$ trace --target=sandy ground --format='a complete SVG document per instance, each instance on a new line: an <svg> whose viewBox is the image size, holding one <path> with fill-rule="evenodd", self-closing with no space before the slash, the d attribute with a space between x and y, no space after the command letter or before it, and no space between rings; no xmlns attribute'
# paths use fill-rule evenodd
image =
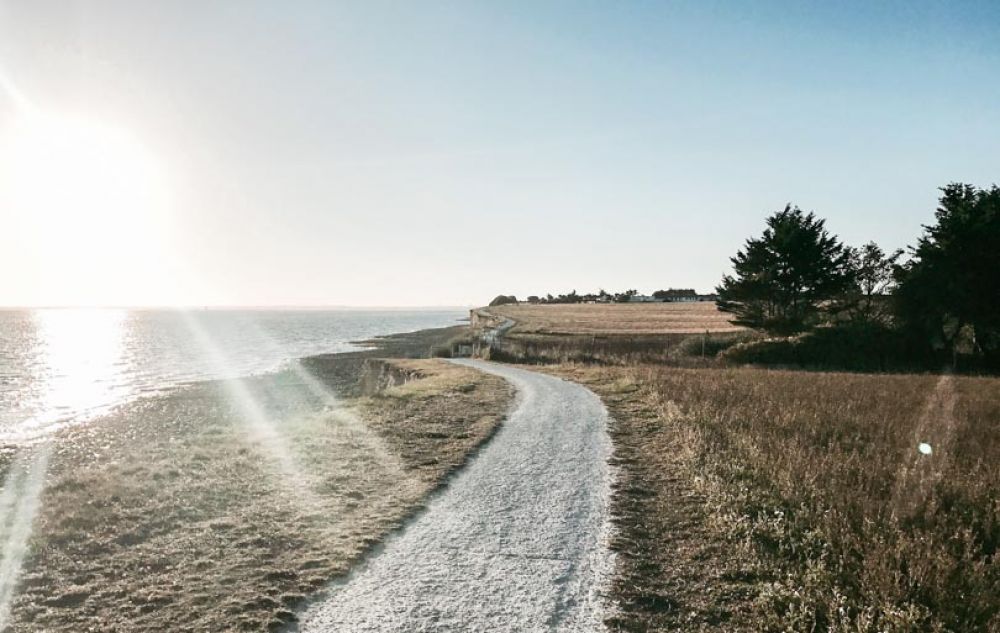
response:
<svg viewBox="0 0 1000 633"><path fill-rule="evenodd" d="M455 361L503 377L518 388L517 407L498 433L419 515L346 580L329 588L329 596L309 607L294 630L311 632L344 631L603 631L607 610L604 592L614 564L609 550L610 442L606 429L608 413L595 395L579 385L521 369L476 361Z"/></svg>
<svg viewBox="0 0 1000 633"><path fill-rule="evenodd" d="M361 355L310 359L307 372L293 371L241 380L194 384L165 396L138 400L93 423L67 430L56 439L24 565L17 582L6 631L267 631L288 622L303 598L347 571L371 547L420 507L424 498L466 460L466 455L492 434L511 403L512 389L501 379L439 361L399 361L416 380L367 396L350 392ZM17 523L4 520L0 533ZM16 465L8 454L5 467Z"/></svg>

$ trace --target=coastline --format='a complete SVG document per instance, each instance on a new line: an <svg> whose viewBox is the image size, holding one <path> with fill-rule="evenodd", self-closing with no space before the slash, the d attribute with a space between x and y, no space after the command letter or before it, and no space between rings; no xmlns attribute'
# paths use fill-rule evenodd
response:
<svg viewBox="0 0 1000 633"><path fill-rule="evenodd" d="M286 371L234 380L193 383L164 395L139 398L94 421L58 432L41 505L13 605L8 631L147 630L261 630L278 628L294 618L293 611L308 595L349 570L353 563L416 510L430 492L495 430L508 408L512 389L501 380L436 360L389 360L387 375L403 375L406 382L391 380L364 394L357 379L362 372L387 366L374 358L426 358L431 347L464 328L455 326L375 338L370 349L308 357Z"/></svg>

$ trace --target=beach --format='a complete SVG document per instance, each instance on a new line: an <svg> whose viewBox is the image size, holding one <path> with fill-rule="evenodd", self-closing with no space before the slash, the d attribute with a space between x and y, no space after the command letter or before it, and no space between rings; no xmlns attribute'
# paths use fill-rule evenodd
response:
<svg viewBox="0 0 1000 633"><path fill-rule="evenodd" d="M10 616L8 631L276 630L291 620L303 599L346 571L380 540L420 508L427 495L441 485L496 428L510 406L513 391L502 379L437 360L404 359L426 355L430 346L454 335L458 327L378 339L378 349L305 359L282 372L240 379L191 383L166 394L136 399L89 423L64 429L47 445L4 451L0 469L5 475L27 451L51 450L49 468ZM405 357L389 361L375 360L381 356Z"/></svg>

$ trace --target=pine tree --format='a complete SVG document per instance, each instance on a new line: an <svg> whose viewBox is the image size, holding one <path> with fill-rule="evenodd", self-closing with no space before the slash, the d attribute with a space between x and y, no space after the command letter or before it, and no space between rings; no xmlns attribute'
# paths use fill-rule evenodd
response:
<svg viewBox="0 0 1000 633"><path fill-rule="evenodd" d="M719 309L735 315L734 323L783 335L798 333L813 327L830 301L851 285L850 252L825 229L825 221L788 204L784 210L766 218L767 227L760 238L749 238L742 249L731 259L735 274L725 276L717 288Z"/></svg>

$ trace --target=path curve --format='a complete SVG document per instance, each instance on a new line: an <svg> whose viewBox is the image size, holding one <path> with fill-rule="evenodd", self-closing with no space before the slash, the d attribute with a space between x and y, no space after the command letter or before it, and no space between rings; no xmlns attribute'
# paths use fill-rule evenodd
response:
<svg viewBox="0 0 1000 633"><path fill-rule="evenodd" d="M386 541L384 549L344 580L331 587L327 597L309 607L300 617L300 632L419 631L537 631L588 632L604 631L604 592L614 564L608 548L611 443L607 433L607 411L597 397L582 386L538 373L479 360L452 361L500 376L515 385L518 394L514 409L499 431L412 523Z"/></svg>

